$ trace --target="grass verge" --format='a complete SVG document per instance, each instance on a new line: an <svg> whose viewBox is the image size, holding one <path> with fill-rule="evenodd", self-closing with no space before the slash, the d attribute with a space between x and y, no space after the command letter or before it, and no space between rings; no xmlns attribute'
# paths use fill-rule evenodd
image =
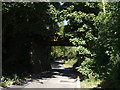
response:
<svg viewBox="0 0 120 90"><path fill-rule="evenodd" d="M82 81L81 81L80 85L81 83L81 88L102 88L98 86L100 85L99 84L103 81L99 80L94 80L86 79Z"/></svg>
<svg viewBox="0 0 120 90"><path fill-rule="evenodd" d="M67 62L66 60L64 66L67 67L73 67L73 65L78 61L75 59L69 59Z"/></svg>

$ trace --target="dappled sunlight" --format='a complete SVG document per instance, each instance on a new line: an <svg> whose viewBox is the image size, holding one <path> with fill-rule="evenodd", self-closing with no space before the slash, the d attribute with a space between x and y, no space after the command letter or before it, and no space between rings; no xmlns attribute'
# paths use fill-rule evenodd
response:
<svg viewBox="0 0 120 90"><path fill-rule="evenodd" d="M102 2L40 2L42 3L36 2L3 2L2 5L2 32L3 36L2 41L2 76L1 80L0 85L5 88L10 88L11 86L14 88L73 88L77 90L76 88L90 88L94 89L101 88L119 88L120 86L120 35L120 27L119 23L120 19L120 7L119 9L120 3L118 2L106 2L102 0Z"/></svg>

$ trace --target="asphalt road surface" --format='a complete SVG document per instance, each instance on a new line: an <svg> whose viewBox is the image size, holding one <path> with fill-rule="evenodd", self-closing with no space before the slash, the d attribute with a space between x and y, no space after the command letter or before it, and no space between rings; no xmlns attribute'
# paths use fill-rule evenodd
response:
<svg viewBox="0 0 120 90"><path fill-rule="evenodd" d="M57 61L52 64L52 69L51 71L43 72L39 75L33 76L35 77L29 78L27 79L27 83L26 83L22 85L13 85L9 88L74 88L71 90L75 90L76 88L80 88L80 84L79 79L76 79L76 75L74 74L74 70L71 68L64 68L63 62L59 61Z"/></svg>

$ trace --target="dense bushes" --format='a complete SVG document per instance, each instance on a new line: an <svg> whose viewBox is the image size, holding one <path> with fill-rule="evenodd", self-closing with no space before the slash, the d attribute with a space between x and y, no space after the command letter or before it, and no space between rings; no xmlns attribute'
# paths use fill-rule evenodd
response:
<svg viewBox="0 0 120 90"><path fill-rule="evenodd" d="M99 76L98 78L106 80L104 81L106 82L102 83L102 87L104 87L111 88L109 87L115 88L119 88L120 85L117 83L120 83L119 76L120 68L119 70L120 62L120 54L119 50L120 50L118 41L119 43L120 38L118 34L119 34L119 30L118 26L119 26L118 22L120 14L116 12L120 11L119 10L118 4L120 3L106 3L105 8L106 6L106 13L100 11L98 15L94 19L94 26L95 24L97 31L98 29L98 36L96 44L95 42L96 48L96 49L97 50L93 51L96 55L93 57L93 61L92 59L88 61L89 60L85 60L81 65L78 70L84 75L86 75L83 73L85 73L83 69L88 68L86 76L91 74L93 72L95 74L97 74L93 77ZM93 62L92 63L92 64L89 63ZM87 64L84 64L85 63Z"/></svg>
<svg viewBox="0 0 120 90"><path fill-rule="evenodd" d="M91 78L104 80L104 84L103 84L100 86L107 87L119 87L118 83L120 83L119 77L120 55L120 30L120 26L119 22L120 18L120 4L119 2L115 2L111 3L110 2L104 3L105 2L99 3L83 3L85 2L78 3L73 2L75 3L70 2L72 3L65 3L62 5L61 6L61 10L56 10L58 13L59 11L58 16L60 15L60 17L58 17L58 21L67 20L68 22L68 24L64 26L65 37L69 38L70 42L71 42L76 46L75 50L78 55L77 54L78 59L79 67L77 67L78 71L84 75L87 78L91 79Z"/></svg>
<svg viewBox="0 0 120 90"><path fill-rule="evenodd" d="M3 39L3 62L2 69L3 76L11 76L16 73L17 74L21 75L21 73L30 72L30 73L34 71L32 68L37 65L33 65L33 62L37 64L38 64L38 60L41 60L42 64L38 65L39 67L38 68L45 66L47 66L44 68L50 68L50 62L46 61L48 60L49 57L49 46L47 49L47 45L45 48L43 44L43 48L40 42L44 42L45 39L47 41L53 39L53 36L57 30L56 31L57 25L54 21L53 21L51 16L49 14L49 10L48 12L49 7L49 3L36 3L28 2L30 3L24 2L16 2L12 3L8 2L4 2L3 4L2 2L2 14L3 24L2 29L3 29L2 33ZM33 46L33 44L35 44L38 43L38 47L37 46ZM42 54L46 54L45 55L41 55L41 52ZM40 54L36 54L39 52ZM47 63L47 65L43 65ZM40 50L35 49L37 48ZM40 48L39 46L40 44ZM43 68L42 70L44 70ZM39 56L40 55L42 56ZM40 73L40 70L39 71Z"/></svg>

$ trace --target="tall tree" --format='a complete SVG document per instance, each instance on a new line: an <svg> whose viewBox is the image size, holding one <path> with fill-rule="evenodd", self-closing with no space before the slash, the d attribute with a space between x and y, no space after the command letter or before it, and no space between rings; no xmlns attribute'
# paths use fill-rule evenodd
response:
<svg viewBox="0 0 120 90"><path fill-rule="evenodd" d="M35 51L38 47L33 44L39 43L38 44L38 45L44 41L44 40L48 41L53 39L54 37L55 32L57 31L57 27L58 27L55 21L53 21L51 16L49 12L49 9L50 3L45 3L29 2L14 2L16 3L9 2L11 3L5 2L7 3L2 3L3 25L3 72L7 73L7 75L10 70L10 74L13 70L13 72L20 73L24 71L31 71L31 64L33 64L32 60L31 59L31 54L36 55L36 58L32 58L33 59L38 59L37 62L38 62L39 58L41 61L42 57L41 56L41 60L38 53L37 55L37 51ZM45 50L50 51L46 49L48 47L45 47L44 51ZM46 65L44 65L37 65L42 67ZM43 64L45 64L44 60L43 59ZM47 51L45 54L47 55ZM19 71L17 70L18 68L19 70ZM35 52L36 54L34 54ZM32 46L34 47L31 47Z"/></svg>

